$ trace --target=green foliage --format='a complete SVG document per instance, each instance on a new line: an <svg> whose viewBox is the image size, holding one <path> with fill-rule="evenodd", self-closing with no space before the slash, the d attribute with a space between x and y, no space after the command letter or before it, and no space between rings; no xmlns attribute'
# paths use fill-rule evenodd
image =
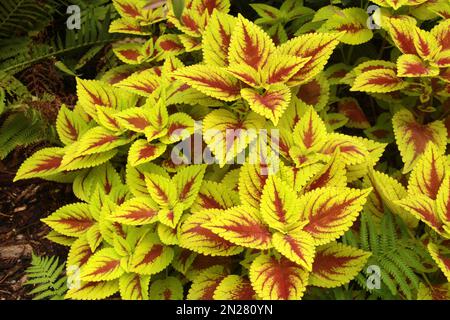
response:
<svg viewBox="0 0 450 320"><path fill-rule="evenodd" d="M354 236L353 232L349 231L344 238L346 242L356 245L365 250L373 252L362 272L356 279L359 284L373 296L386 299L398 299L402 298L413 299L417 293L421 281L420 277L424 274L436 271L433 265L431 257L423 243L414 238L411 232L401 219L388 212L386 212L382 219L380 224L376 224L370 213L365 212L361 216L359 234L359 238ZM367 288L367 280L372 274L366 271L368 266L376 266L380 268L381 272L381 288L371 289Z"/></svg>
<svg viewBox="0 0 450 320"><path fill-rule="evenodd" d="M50 105L56 102L56 139L24 161L13 180L39 178L72 184L78 202L63 206L41 221L52 227L51 240L70 247L66 265L80 270L80 286L68 289L66 299L105 299L119 292L121 299L245 299L437 299L449 296L450 184L450 163L447 153L450 128L450 5L447 1L371 0L383 8L372 16L367 10L370 1L347 0L319 1L218 1L100 0L91 2L81 0L83 29L78 31L60 30L38 25L12 39L2 39L5 49L0 55L0 103L4 123L0 129L1 159L16 146L53 137ZM37 68L39 73L31 82L52 83L52 69L63 89L45 85L36 91L26 75ZM61 94L67 82L79 101L66 103ZM61 270L56 261L44 261L52 271ZM60 20L59 5L55 5L50 16ZM50 69L36 67L46 62Z"/></svg>
<svg viewBox="0 0 450 320"><path fill-rule="evenodd" d="M67 278L64 274L65 263L59 264L59 258L54 256L48 257L40 257L33 254L32 257L31 266L25 271L28 278L26 285L35 286L28 294L33 297L33 300L62 300L67 290Z"/></svg>

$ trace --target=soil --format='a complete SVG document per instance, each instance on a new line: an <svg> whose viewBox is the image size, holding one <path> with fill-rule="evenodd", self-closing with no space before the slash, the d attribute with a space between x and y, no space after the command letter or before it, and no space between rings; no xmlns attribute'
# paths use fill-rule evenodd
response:
<svg viewBox="0 0 450 320"><path fill-rule="evenodd" d="M32 252L38 255L55 255L66 258L67 252L67 247L56 244L44 238L51 229L39 220L47 216L62 206L76 201L72 192L71 185L55 183L37 179L12 182L15 174L21 163L36 150L43 146L35 146L30 148L16 150L0 163L0 300L31 299L27 294L32 288L24 284L27 280L25 270L29 267Z"/></svg>

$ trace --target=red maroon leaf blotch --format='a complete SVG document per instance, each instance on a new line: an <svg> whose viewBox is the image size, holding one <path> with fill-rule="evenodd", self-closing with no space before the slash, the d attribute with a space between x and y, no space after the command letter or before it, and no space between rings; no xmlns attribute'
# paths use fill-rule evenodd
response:
<svg viewBox="0 0 450 320"><path fill-rule="evenodd" d="M142 159L148 158L154 156L156 150L156 146L149 145L139 150L139 158Z"/></svg>
<svg viewBox="0 0 450 320"><path fill-rule="evenodd" d="M103 266L102 266L89 274L87 275L90 276L102 275L104 274L112 271L117 268L120 264L120 260L112 260L104 263Z"/></svg>
<svg viewBox="0 0 450 320"><path fill-rule="evenodd" d="M151 263L153 262L162 254L164 247L163 245L155 244L157 245L153 245L150 250L144 257L141 262L134 266L136 267L136 268L142 265L146 265Z"/></svg>
<svg viewBox="0 0 450 320"><path fill-rule="evenodd" d="M94 221L89 219L68 218L67 218L63 219L58 219L57 221L58 223L70 226L71 230L79 232L80 231L85 231L89 229L94 223Z"/></svg>
<svg viewBox="0 0 450 320"><path fill-rule="evenodd" d="M327 255L320 251L316 253L316 254L312 268L312 272L319 275L324 278L330 279L329 275L346 275L338 272L336 270L345 265L356 257L340 257L333 255Z"/></svg>
<svg viewBox="0 0 450 320"><path fill-rule="evenodd" d="M313 106L319 103L319 101L321 94L321 87L318 81L314 79L313 80L300 86L298 90L297 97L306 103Z"/></svg>
<svg viewBox="0 0 450 320"><path fill-rule="evenodd" d="M264 276L265 280L263 284L263 288L267 285L267 281L271 278L270 291L270 295L273 296L272 293L275 288L275 285L277 285L277 295L281 300L285 300L289 299L290 293L291 288L295 288L291 285L295 282L290 278L297 277L296 270L294 270L299 268L299 266L293 262L285 258L281 258L280 260L276 260L273 256L272 258L270 267L263 273L258 276Z"/></svg>
<svg viewBox="0 0 450 320"><path fill-rule="evenodd" d="M125 12L128 15L134 18L139 16L141 15L136 7L130 4L126 4L118 3L118 4L121 8L121 10Z"/></svg>
<svg viewBox="0 0 450 320"><path fill-rule="evenodd" d="M41 172L59 168L61 164L63 156L55 156L49 158L42 162L32 169L29 173L39 173Z"/></svg>
<svg viewBox="0 0 450 320"><path fill-rule="evenodd" d="M128 49L126 50L119 50L118 52L124 57L129 60L135 61L139 60L138 59L141 55L138 50Z"/></svg>
<svg viewBox="0 0 450 320"><path fill-rule="evenodd" d="M172 40L164 40L159 43L159 46L165 51L172 51L181 50L185 48L180 44Z"/></svg>

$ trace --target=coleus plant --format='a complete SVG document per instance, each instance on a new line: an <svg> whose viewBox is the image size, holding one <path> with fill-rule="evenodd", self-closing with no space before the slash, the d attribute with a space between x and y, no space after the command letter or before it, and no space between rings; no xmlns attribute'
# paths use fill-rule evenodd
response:
<svg viewBox="0 0 450 320"><path fill-rule="evenodd" d="M48 236L53 241L70 247L66 267L71 282L66 299L103 299L118 293L122 299L301 299L311 287L334 288L348 284L365 268L371 252L342 242L341 237L349 230L358 232L358 218L362 210L380 220L387 211L404 220L410 233L422 227L419 220L428 225L423 237L431 255L448 279L448 223L449 163L446 157L447 131L441 116L445 116L448 20L442 20L429 32L416 26L413 17L398 16L400 2L388 1L378 4L390 8L382 14L384 37L398 47L401 54L396 63L385 60L370 60L352 67L349 60L326 67L335 50L366 43L382 32L366 29L368 14L361 8L341 9L330 5L316 11L287 0L279 9L260 4L252 6L261 18L254 23L240 15L229 15L230 3L226 0L186 0L181 12L172 2L113 0L121 18L111 24L111 32L127 33L135 37L114 45L114 52L125 63L94 80L77 79L78 101L74 108L63 106L58 114L57 129L62 145L37 151L19 169L16 179L42 178L71 184L79 202L61 208L43 220L53 229ZM367 108L347 91L367 92L376 102L397 102L372 124L366 116ZM387 144L396 141L404 166L390 169L382 157ZM446 283L430 287L426 282L417 293L418 297L430 297L436 288L445 293ZM422 1L401 3L425 11L433 17L441 14ZM403 72L406 66L424 65L432 71L425 76ZM368 138L336 131L344 126L352 130L364 129ZM210 152L215 161L202 164L191 160L200 153L200 159ZM414 101L407 108L400 103L404 94ZM387 133L385 122L392 123L393 133ZM269 132L270 142L264 141L262 131ZM256 143L256 162L250 152ZM408 173L410 177L407 189L403 184Z"/></svg>

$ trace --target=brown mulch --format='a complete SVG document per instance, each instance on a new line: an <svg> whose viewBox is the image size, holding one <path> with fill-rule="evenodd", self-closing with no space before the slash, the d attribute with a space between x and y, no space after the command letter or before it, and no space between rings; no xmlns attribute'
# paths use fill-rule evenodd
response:
<svg viewBox="0 0 450 320"><path fill-rule="evenodd" d="M31 287L24 285L26 280L25 270L30 264L32 251L38 255L54 255L66 257L67 247L56 244L44 238L51 229L39 220L47 216L62 206L76 201L72 193L71 185L61 184L37 179L12 182L15 174L21 163L37 149L37 147L17 150L0 163L0 300L31 299L27 294Z"/></svg>

